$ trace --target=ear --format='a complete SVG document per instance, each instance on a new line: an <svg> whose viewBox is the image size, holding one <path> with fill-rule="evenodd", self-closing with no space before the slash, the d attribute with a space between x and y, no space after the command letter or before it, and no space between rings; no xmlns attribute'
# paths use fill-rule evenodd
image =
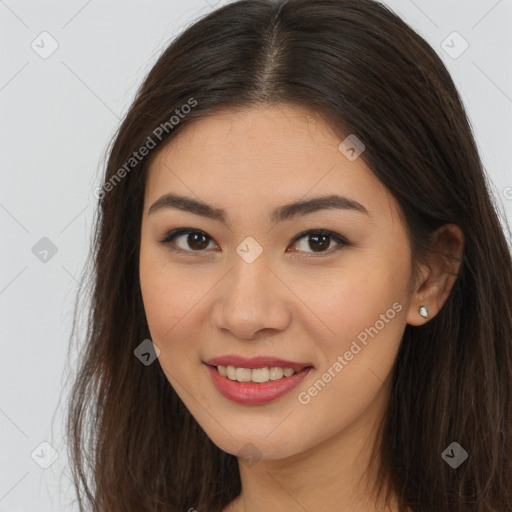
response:
<svg viewBox="0 0 512 512"><path fill-rule="evenodd" d="M411 301L406 320L409 325L421 325L434 317L440 310L448 297L459 271L464 245L464 236L460 228L454 224L445 224L432 235L432 249L427 263L420 265L419 276L411 297ZM422 306L427 307L428 317L424 317L419 313Z"/></svg>

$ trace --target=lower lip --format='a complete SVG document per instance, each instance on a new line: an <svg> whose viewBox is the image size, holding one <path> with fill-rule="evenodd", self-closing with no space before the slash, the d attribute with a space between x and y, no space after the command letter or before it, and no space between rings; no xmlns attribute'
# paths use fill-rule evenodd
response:
<svg viewBox="0 0 512 512"><path fill-rule="evenodd" d="M206 365L214 385L223 396L235 402L250 405L264 404L280 398L294 389L309 373L314 368L308 367L289 377L284 377L278 380L270 380L264 383L241 382L235 381L221 375L216 368L210 365Z"/></svg>

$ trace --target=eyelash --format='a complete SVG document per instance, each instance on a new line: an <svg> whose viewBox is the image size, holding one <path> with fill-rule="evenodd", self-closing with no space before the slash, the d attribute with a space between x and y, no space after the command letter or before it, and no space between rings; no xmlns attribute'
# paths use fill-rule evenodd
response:
<svg viewBox="0 0 512 512"><path fill-rule="evenodd" d="M306 237L309 235L320 235L327 236L339 244L338 248L331 249L324 251L308 253L307 257L321 257L332 254L347 246L351 245L345 238L334 232L322 229L315 230L308 230L299 234L293 239L291 243L294 244L301 239ZM189 234L198 234L202 235L211 241L213 238L203 231L191 228L179 228L168 233L160 243L167 246L169 250L178 253L182 253L198 256L198 253L206 252L206 249L198 250L186 250L178 248L170 244L179 236ZM303 251L294 251L297 252L305 252Z"/></svg>

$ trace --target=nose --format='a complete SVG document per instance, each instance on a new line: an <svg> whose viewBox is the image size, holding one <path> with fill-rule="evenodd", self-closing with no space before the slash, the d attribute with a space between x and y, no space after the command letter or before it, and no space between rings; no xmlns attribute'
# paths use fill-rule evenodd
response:
<svg viewBox="0 0 512 512"><path fill-rule="evenodd" d="M235 262L233 267L215 289L215 298L211 314L214 327L226 332L239 339L254 340L274 334L287 328L291 320L291 312L290 291L271 268L267 264L266 260L261 257L249 264L240 258Z"/></svg>

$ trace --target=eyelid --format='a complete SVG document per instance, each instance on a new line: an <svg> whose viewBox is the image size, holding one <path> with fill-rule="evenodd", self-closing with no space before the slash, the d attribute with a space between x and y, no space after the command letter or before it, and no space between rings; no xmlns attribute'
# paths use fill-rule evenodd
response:
<svg viewBox="0 0 512 512"><path fill-rule="evenodd" d="M301 239L310 235L323 235L328 236L338 244L338 247L325 251L321 251L317 253L301 251L288 251L286 252L303 253L310 257L320 257L330 255L345 246L349 246L353 245L345 238L334 231L319 228L317 229L310 229L300 233L294 237L290 245L294 244ZM170 244L179 236L194 233L203 235L210 240L214 241L213 237L212 237L202 230L195 228L178 228L167 233L159 243L165 245L174 252L192 254L190 255L198 256L202 253L207 253L206 249L202 250L186 250L174 247Z"/></svg>

